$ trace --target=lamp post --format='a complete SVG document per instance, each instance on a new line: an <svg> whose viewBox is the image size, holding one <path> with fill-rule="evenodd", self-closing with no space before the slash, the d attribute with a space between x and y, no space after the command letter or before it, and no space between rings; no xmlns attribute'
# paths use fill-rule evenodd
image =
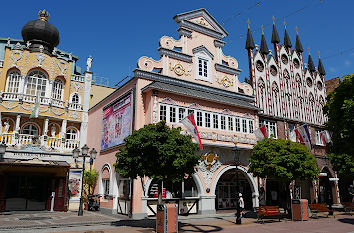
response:
<svg viewBox="0 0 354 233"><path fill-rule="evenodd" d="M236 220L236 224L241 224L241 218L239 198L239 188L238 171L237 171L239 164L240 166L240 160L239 155L240 151L238 147L235 144L235 146L232 151L233 151L235 158L236 174L236 201L237 205Z"/></svg>
<svg viewBox="0 0 354 233"><path fill-rule="evenodd" d="M95 148L92 148L91 152L90 150L90 173L92 170L93 161L95 160L97 154L97 150L96 152ZM89 194L90 196L91 185L89 182L89 187L88 192L89 190Z"/></svg>
<svg viewBox="0 0 354 233"><path fill-rule="evenodd" d="M85 161L87 154L88 156L89 147L85 144L81 149L81 157L83 157L82 174L81 182L82 182L81 188L80 203L79 207L78 216L83 216L83 200L84 182L85 165ZM73 151L73 156L76 160L80 155L80 149L79 149L76 147ZM93 148L90 153L90 162L91 164L91 159L93 160L95 158L92 158L93 156L96 157L97 151Z"/></svg>
<svg viewBox="0 0 354 233"><path fill-rule="evenodd" d="M3 142L0 144L0 161L3 161L4 159L4 153L5 155L7 145Z"/></svg>

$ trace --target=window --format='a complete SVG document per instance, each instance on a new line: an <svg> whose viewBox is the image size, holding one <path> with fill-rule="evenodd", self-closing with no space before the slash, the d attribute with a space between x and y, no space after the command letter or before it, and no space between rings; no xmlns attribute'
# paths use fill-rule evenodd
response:
<svg viewBox="0 0 354 233"><path fill-rule="evenodd" d="M31 72L30 72L26 78L27 78L26 90L26 94L28 95L44 97L45 95L47 83L47 76L42 72L38 70L36 70Z"/></svg>
<svg viewBox="0 0 354 233"><path fill-rule="evenodd" d="M205 113L205 127L210 128L211 126L211 122L210 115L211 117L210 113Z"/></svg>
<svg viewBox="0 0 354 233"><path fill-rule="evenodd" d="M253 125L253 120L249 120L249 133L253 133L254 132Z"/></svg>
<svg viewBox="0 0 354 233"><path fill-rule="evenodd" d="M315 131L315 135L316 145L320 145L323 146L323 142L321 138L321 133L320 135L321 131L316 129Z"/></svg>
<svg viewBox="0 0 354 233"><path fill-rule="evenodd" d="M193 114L194 116L194 110L188 109L188 115Z"/></svg>
<svg viewBox="0 0 354 233"><path fill-rule="evenodd" d="M198 60L199 76L201 76L205 78L209 77L208 76L208 61L204 59L199 58Z"/></svg>
<svg viewBox="0 0 354 233"><path fill-rule="evenodd" d="M179 121L180 121L187 116L185 116L186 111L187 110L183 108L179 108Z"/></svg>
<svg viewBox="0 0 354 233"><path fill-rule="evenodd" d="M221 124L221 129L224 130L226 129L226 120L225 116L221 116L221 122L220 126Z"/></svg>
<svg viewBox="0 0 354 233"><path fill-rule="evenodd" d="M292 142L296 142L296 138L295 127L295 125L290 123L288 124L289 132L289 140L294 141Z"/></svg>
<svg viewBox="0 0 354 233"><path fill-rule="evenodd" d="M73 93L72 100L72 104L79 104L80 102L79 96L76 92L74 95Z"/></svg>
<svg viewBox="0 0 354 233"><path fill-rule="evenodd" d="M218 115L217 114L213 114L213 127L214 129L218 129L219 128L219 124Z"/></svg>
<svg viewBox="0 0 354 233"><path fill-rule="evenodd" d="M167 111L167 107L164 105L160 105L160 121L166 121Z"/></svg>
<svg viewBox="0 0 354 233"><path fill-rule="evenodd" d="M233 131L233 118L232 117L228 117L228 130Z"/></svg>
<svg viewBox="0 0 354 233"><path fill-rule="evenodd" d="M10 72L7 78L7 87L6 92L14 93L18 93L19 91L19 85L21 77L20 73L17 71L14 71Z"/></svg>
<svg viewBox="0 0 354 233"><path fill-rule="evenodd" d="M77 131L74 129L68 129L66 133L66 139L69 140L77 140Z"/></svg>
<svg viewBox="0 0 354 233"><path fill-rule="evenodd" d="M192 177L190 175L187 179L183 179L183 180L179 182L163 181L162 184L162 192L163 198L169 199L172 198L177 198L194 197L198 197L198 192L197 187ZM154 179L151 183L149 188L148 191L148 197L151 198L158 198L158 184L157 180Z"/></svg>
<svg viewBox="0 0 354 233"><path fill-rule="evenodd" d="M203 116L202 112L198 111L197 112L197 126L202 126L203 121L202 114Z"/></svg>
<svg viewBox="0 0 354 233"><path fill-rule="evenodd" d="M104 195L105 197L109 195L109 186L110 180L108 179L102 179L102 182L104 191Z"/></svg>
<svg viewBox="0 0 354 233"><path fill-rule="evenodd" d="M277 132L276 123L272 121L262 120L260 120L260 127L264 125L266 126L267 132L269 137L277 138Z"/></svg>
<svg viewBox="0 0 354 233"><path fill-rule="evenodd" d="M38 129L35 125L31 124L27 124L27 125L23 127L22 134L30 135L34 136L38 136Z"/></svg>
<svg viewBox="0 0 354 233"><path fill-rule="evenodd" d="M239 118L235 118L235 124L236 122L235 126L236 132L240 132L241 131L240 124L240 119Z"/></svg>
<svg viewBox="0 0 354 233"><path fill-rule="evenodd" d="M64 85L64 82L60 79L55 79L54 84L53 82L53 87L52 98L58 100L62 100Z"/></svg>
<svg viewBox="0 0 354 233"><path fill-rule="evenodd" d="M122 178L118 180L118 189L119 197L122 198L127 198L125 199L129 198L130 192L130 182L129 178Z"/></svg>
<svg viewBox="0 0 354 233"><path fill-rule="evenodd" d="M243 133L247 133L247 120L246 119L242 119L242 131Z"/></svg>
<svg viewBox="0 0 354 233"><path fill-rule="evenodd" d="M171 123L175 123L176 121L176 108L171 106L170 107L170 121Z"/></svg>

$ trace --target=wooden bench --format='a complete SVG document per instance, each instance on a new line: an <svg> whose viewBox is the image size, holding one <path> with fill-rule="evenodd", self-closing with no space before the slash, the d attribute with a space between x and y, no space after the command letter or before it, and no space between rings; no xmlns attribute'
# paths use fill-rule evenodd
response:
<svg viewBox="0 0 354 233"><path fill-rule="evenodd" d="M264 223L264 218L275 218L280 220L280 219L285 217L287 215L284 213L280 213L279 208L278 206L259 206L261 207L256 207L257 211L257 215L258 217L257 222L260 220L262 220L262 223Z"/></svg>
<svg viewBox="0 0 354 233"><path fill-rule="evenodd" d="M310 204L310 209L312 213L312 216L310 217L314 217L318 218L318 215L317 214L321 212L328 212L327 216L328 218L328 216L331 211L327 208L327 204L323 203L318 203L320 204Z"/></svg>
<svg viewBox="0 0 354 233"><path fill-rule="evenodd" d="M351 213L354 209L354 204L351 202L344 202L343 204L344 208L344 212L347 213L348 211L351 216L352 216L352 213Z"/></svg>

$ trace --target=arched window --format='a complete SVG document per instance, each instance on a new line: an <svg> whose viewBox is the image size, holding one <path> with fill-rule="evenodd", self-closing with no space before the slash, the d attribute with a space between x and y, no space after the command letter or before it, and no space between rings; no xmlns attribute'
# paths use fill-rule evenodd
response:
<svg viewBox="0 0 354 233"><path fill-rule="evenodd" d="M80 104L80 99L78 94L76 93L72 95L72 104Z"/></svg>
<svg viewBox="0 0 354 233"><path fill-rule="evenodd" d="M22 130L22 134L32 135L34 136L38 136L38 131L39 131L37 127L38 126L36 126L33 124L28 124L24 126Z"/></svg>
<svg viewBox="0 0 354 233"><path fill-rule="evenodd" d="M73 129L68 129L66 133L66 139L69 140L77 140L78 136L77 130Z"/></svg>
<svg viewBox="0 0 354 233"><path fill-rule="evenodd" d="M58 100L62 100L64 85L64 84L63 80L59 79L55 79L54 84L53 82L53 87L52 98Z"/></svg>
<svg viewBox="0 0 354 233"><path fill-rule="evenodd" d="M13 71L9 72L7 79L7 83L6 92L14 93L18 93L19 91L20 78L21 78L20 72L16 70L17 71Z"/></svg>
<svg viewBox="0 0 354 233"><path fill-rule="evenodd" d="M35 70L33 71L32 71L28 74L26 88L26 94L29 95L35 96L40 95L38 96L44 97L45 95L47 83L47 77L45 73L39 70Z"/></svg>

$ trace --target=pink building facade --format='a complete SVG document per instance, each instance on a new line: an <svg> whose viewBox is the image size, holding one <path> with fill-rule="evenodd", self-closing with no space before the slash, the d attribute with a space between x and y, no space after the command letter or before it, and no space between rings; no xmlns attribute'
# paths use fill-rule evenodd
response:
<svg viewBox="0 0 354 233"><path fill-rule="evenodd" d="M89 147L100 148L95 163L95 169L100 173L96 193L101 195L101 209L114 213L129 214L134 218L141 218L155 214L157 201L156 183L148 177L132 180L122 177L114 171L115 154L123 144L123 138L147 124L154 123L164 120L171 126L180 126L187 135L187 131L179 121L193 112L202 140L203 150L199 151L201 158L196 173L179 183L163 183L164 199L179 204L179 214L190 213L210 214L219 209L236 208L236 187L238 186L244 197L246 210L258 206L258 180L247 172L252 149L256 142L254 132L255 126L259 124L251 85L239 82L238 76L241 71L235 58L223 54L224 38L229 34L204 8L177 15L173 18L178 25L179 40L164 35L160 40L158 49L160 60L155 60L149 57L141 57L138 61L138 68L134 70L134 77L99 103L89 110L89 122L87 143ZM235 167L235 146L240 156L241 166ZM235 176L240 177L237 185Z"/></svg>

